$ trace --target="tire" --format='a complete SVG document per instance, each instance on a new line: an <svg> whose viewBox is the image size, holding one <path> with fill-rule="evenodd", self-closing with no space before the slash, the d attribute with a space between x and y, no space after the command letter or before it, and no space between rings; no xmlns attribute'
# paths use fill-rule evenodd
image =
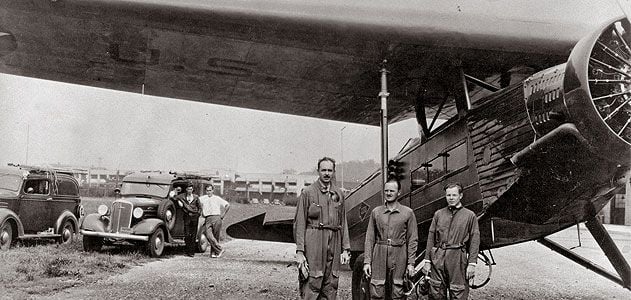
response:
<svg viewBox="0 0 631 300"><path fill-rule="evenodd" d="M73 242L75 238L75 228L73 222L69 220L65 220L60 230L60 232L61 236L58 241L61 244L69 244Z"/></svg>
<svg viewBox="0 0 631 300"><path fill-rule="evenodd" d="M168 230L171 231L175 227L176 221L176 208L173 202L172 201L167 199L168 200L164 200L159 204L157 214L158 212L158 217L162 219L166 224Z"/></svg>
<svg viewBox="0 0 631 300"><path fill-rule="evenodd" d="M198 253L205 253L207 250L209 246L209 242L205 233L204 227L202 225L202 230L200 230L200 234L198 234L198 238L197 247Z"/></svg>
<svg viewBox="0 0 631 300"><path fill-rule="evenodd" d="M13 233L14 235L12 223L8 220L7 220L1 225L0 226L0 251L8 250L12 245L13 243Z"/></svg>
<svg viewBox="0 0 631 300"><path fill-rule="evenodd" d="M149 256L154 257L160 257L163 252L165 244L165 234L163 228L157 228L150 236L149 240L146 244L146 249Z"/></svg>
<svg viewBox="0 0 631 300"><path fill-rule="evenodd" d="M360 254L355 260L355 262L352 266L352 300L370 300L369 289L369 282L366 281L363 272L364 258L364 254Z"/></svg>
<svg viewBox="0 0 631 300"><path fill-rule="evenodd" d="M83 238L83 247L84 251L89 252L97 252L101 250L103 243L103 238L99 237L88 236L84 235Z"/></svg>

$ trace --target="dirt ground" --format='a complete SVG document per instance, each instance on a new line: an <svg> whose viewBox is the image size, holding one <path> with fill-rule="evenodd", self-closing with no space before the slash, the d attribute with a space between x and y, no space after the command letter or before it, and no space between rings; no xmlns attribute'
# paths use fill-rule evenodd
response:
<svg viewBox="0 0 631 300"><path fill-rule="evenodd" d="M212 259L206 254L199 254L192 258L177 256L133 268L127 273L113 276L108 279L92 285L67 289L51 296L50 299L135 298L139 299L168 298L196 299L200 298L221 299L297 299L297 275L293 264L295 246L289 244L244 240L232 240L225 243L226 253L222 258ZM492 278L488 285L471 293L471 299L631 299L631 292L576 264L535 242L530 242L494 250L493 255L497 264L493 269ZM610 231L627 259L631 261L631 227L620 227ZM582 247L576 250L581 254L596 261L605 260L587 231L581 231ZM340 277L339 299L350 299L351 271L345 268ZM552 236L555 241L571 245L576 237L575 228Z"/></svg>
<svg viewBox="0 0 631 300"><path fill-rule="evenodd" d="M210 258L208 253L198 254L191 258L185 256L177 249L171 250L166 257L136 266L98 281L74 286L70 285L48 294L37 296L38 299L157 299L173 298L180 299L297 299L297 273L293 265L295 248L293 244L233 239L228 238L223 241L226 251L223 257L216 259ZM493 256L497 264L493 268L491 282L481 289L472 291L470 299L631 299L631 292L578 265L535 242L529 242L493 250ZM232 223L265 211L272 211L272 219L292 216L293 208L287 207L236 205L228 216L224 228ZM583 226L580 232L581 245L576 252L613 270L587 230ZM631 226L611 226L607 228L629 262L631 260ZM346 266L341 273L338 299L351 299L351 271ZM578 244L576 227L553 235L552 239L568 247ZM16 299L15 294L5 290L0 295L4 299Z"/></svg>

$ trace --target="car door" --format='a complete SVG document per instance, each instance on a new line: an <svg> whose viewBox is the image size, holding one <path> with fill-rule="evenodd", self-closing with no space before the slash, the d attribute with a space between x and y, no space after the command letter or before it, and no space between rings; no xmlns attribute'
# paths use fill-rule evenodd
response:
<svg viewBox="0 0 631 300"><path fill-rule="evenodd" d="M41 179L29 179L25 180L21 193L19 211L19 215L20 219L23 224L25 233L30 234L36 233L48 230L51 226L50 215L50 205L52 201L50 180L43 178Z"/></svg>
<svg viewBox="0 0 631 300"><path fill-rule="evenodd" d="M78 186L74 181L69 178L58 176L56 192L53 190L52 201L50 205L51 222L50 227L53 227L55 223L61 214L66 210L72 213L76 213L76 207L79 203L79 190Z"/></svg>

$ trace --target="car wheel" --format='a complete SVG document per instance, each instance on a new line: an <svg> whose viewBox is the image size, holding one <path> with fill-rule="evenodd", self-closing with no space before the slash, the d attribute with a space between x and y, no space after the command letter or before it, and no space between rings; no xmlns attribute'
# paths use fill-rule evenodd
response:
<svg viewBox="0 0 631 300"><path fill-rule="evenodd" d="M164 200L159 204L158 209L158 217L162 219L166 224L168 230L171 231L175 227L176 219L176 208L174 204L171 200Z"/></svg>
<svg viewBox="0 0 631 300"><path fill-rule="evenodd" d="M152 257L160 257L162 254L164 249L165 241L165 237L164 230L161 228L157 228L151 235L146 245L148 254Z"/></svg>
<svg viewBox="0 0 631 300"><path fill-rule="evenodd" d="M103 243L103 239L100 237L96 237L83 235L83 245L84 251L88 252L92 252L99 251L101 250Z"/></svg>
<svg viewBox="0 0 631 300"><path fill-rule="evenodd" d="M61 236L59 239L59 243L62 244L68 244L74 241L75 235L74 225L73 225L72 221L68 220L66 220L61 228L60 232Z"/></svg>
<svg viewBox="0 0 631 300"><path fill-rule="evenodd" d="M209 242L206 235L204 231L202 230L200 235L199 233L198 244L198 252L201 253L205 253L207 250L209 246Z"/></svg>
<svg viewBox="0 0 631 300"><path fill-rule="evenodd" d="M0 227L0 250L8 250L11 246L13 242L13 227L11 223L7 220Z"/></svg>

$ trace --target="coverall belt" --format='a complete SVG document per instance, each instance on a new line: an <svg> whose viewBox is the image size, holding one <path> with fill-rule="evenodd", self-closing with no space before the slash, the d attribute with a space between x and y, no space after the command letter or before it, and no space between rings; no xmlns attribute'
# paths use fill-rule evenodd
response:
<svg viewBox="0 0 631 300"><path fill-rule="evenodd" d="M341 230L341 226L336 226L320 224L309 224L308 227L309 228L321 230L329 230L336 231Z"/></svg>
<svg viewBox="0 0 631 300"><path fill-rule="evenodd" d="M464 248L465 245L463 244L441 244L440 247L442 249L459 249Z"/></svg>
<svg viewBox="0 0 631 300"><path fill-rule="evenodd" d="M394 242L390 239L386 240L378 240L376 243L376 244L392 246L393 247L400 247L404 245L404 243L398 243Z"/></svg>

